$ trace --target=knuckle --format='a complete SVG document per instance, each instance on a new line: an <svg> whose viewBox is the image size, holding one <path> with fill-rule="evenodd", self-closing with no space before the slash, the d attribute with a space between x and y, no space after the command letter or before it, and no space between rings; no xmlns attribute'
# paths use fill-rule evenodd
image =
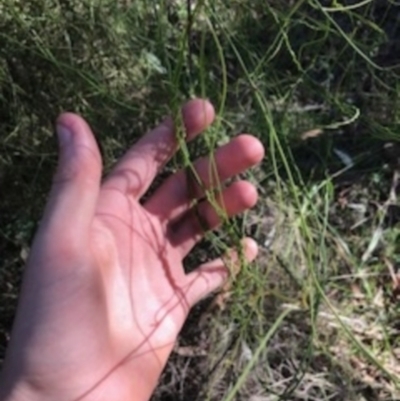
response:
<svg viewBox="0 0 400 401"><path fill-rule="evenodd" d="M88 184L99 181L100 177L101 167L99 161L88 148L82 146L81 148L75 149L75 154L71 155L67 153L61 156L56 172L53 178L53 184L63 184L69 182L81 182L84 184Z"/></svg>

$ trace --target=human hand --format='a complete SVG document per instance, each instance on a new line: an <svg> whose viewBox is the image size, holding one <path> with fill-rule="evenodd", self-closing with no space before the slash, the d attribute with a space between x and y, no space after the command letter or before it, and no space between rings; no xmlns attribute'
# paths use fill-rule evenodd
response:
<svg viewBox="0 0 400 401"><path fill-rule="evenodd" d="M100 152L88 125L79 116L67 113L58 119L60 151L59 164L45 212L33 244L24 275L18 310L0 384L0 400L58 401L143 400L149 399L190 308L200 299L216 289L226 280L228 271L222 258L205 264L186 275L181 262L204 234L200 223L191 207L192 195L202 198L204 190L195 184L195 192L189 189L185 170L174 173L143 205L139 201L157 174L177 149L172 119L168 119L137 142L126 154L101 184L102 166ZM216 151L214 158L221 183L259 162L265 154L261 143L251 135L240 135ZM230 217L254 205L257 199L256 189L248 181L237 181L222 191L220 202ZM193 139L214 120L214 110L207 101L193 100L185 105L182 112L188 140ZM221 223L212 205L203 199L198 205L198 212L211 230ZM210 177L210 163L208 157L195 162L195 168L205 187L210 187L215 180ZM250 261L256 257L257 245L248 238L244 243L244 255Z"/></svg>

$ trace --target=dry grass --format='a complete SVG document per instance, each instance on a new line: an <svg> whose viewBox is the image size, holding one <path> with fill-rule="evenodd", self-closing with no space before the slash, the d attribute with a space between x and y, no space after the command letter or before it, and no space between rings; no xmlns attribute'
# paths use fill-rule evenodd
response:
<svg viewBox="0 0 400 401"><path fill-rule="evenodd" d="M248 177L258 185L261 197L258 207L203 243L187 262L188 266L221 248L219 242L229 241L246 232L258 239L262 250L256 266L244 266L220 309L209 299L193 310L153 400L242 400L261 401L284 400L399 400L399 285L396 271L400 263L398 177L400 153L397 143L400 131L399 84L399 7L394 2L352 1L341 7L338 2L296 1L193 1L189 15L186 1L152 2L108 1L4 0L0 5L0 198L0 359L4 355L17 299L21 271L44 204L56 158L52 123L61 110L75 110L87 117L100 141L107 169L136 138L186 98L193 95L210 97L218 109L218 124L180 160L206 152L241 131L253 132L260 137L270 151L265 163Z"/></svg>

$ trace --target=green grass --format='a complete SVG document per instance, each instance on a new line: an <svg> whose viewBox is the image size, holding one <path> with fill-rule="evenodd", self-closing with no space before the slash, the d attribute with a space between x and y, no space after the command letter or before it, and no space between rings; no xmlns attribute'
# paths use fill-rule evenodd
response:
<svg viewBox="0 0 400 401"><path fill-rule="evenodd" d="M386 400L400 398L398 298L387 266L400 266L399 201L393 197L388 201L399 162L400 109L399 104L399 6L393 1L325 2L313 0L170 1L74 0L3 0L0 5L0 206L0 359L4 352L13 318L23 264L46 198L57 157L53 134L54 119L64 109L79 112L89 120L100 142L107 172L126 148L167 113L176 116L181 103L192 96L207 96L217 108L217 121L200 141L183 148L173 163L188 166L199 153L211 153L214 148L240 132L252 132L262 140L269 152L261 167L246 175L259 187L260 199L257 207L207 238L187 262L189 269L208 254L220 251L246 233L253 234L262 246L257 264L242 267L223 311L212 307L208 299L193 311L183 331L179 345L205 349L207 356L191 357L173 354L153 400ZM349 155L353 164L346 164L339 152ZM316 137L304 139L312 129L321 133Z"/></svg>

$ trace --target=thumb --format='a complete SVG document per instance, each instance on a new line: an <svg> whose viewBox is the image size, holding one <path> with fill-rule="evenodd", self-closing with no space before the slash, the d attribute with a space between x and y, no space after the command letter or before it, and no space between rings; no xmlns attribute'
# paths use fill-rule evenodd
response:
<svg viewBox="0 0 400 401"><path fill-rule="evenodd" d="M64 241L68 243L83 240L83 235L87 234L94 214L99 192L102 166L100 152L91 130L86 122L80 117L71 113L65 113L58 118L56 128L59 147L59 156L58 165L41 225L40 230L45 230L46 234L50 236L56 235L59 242Z"/></svg>

